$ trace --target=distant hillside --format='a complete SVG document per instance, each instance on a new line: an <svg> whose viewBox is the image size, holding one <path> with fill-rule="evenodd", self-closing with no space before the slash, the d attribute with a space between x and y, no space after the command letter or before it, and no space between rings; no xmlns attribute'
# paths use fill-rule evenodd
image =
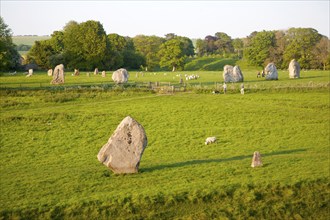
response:
<svg viewBox="0 0 330 220"><path fill-rule="evenodd" d="M36 40L37 41L46 40L52 38L49 36L13 36L12 39L14 44L19 45L21 44L26 45L32 46Z"/></svg>

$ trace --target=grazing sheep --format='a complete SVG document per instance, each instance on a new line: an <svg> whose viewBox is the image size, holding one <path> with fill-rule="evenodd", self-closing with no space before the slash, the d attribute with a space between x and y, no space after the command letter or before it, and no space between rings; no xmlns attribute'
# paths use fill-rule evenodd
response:
<svg viewBox="0 0 330 220"><path fill-rule="evenodd" d="M217 139L215 138L217 137L208 137L207 139L206 137L205 145L212 144L210 143L215 143Z"/></svg>

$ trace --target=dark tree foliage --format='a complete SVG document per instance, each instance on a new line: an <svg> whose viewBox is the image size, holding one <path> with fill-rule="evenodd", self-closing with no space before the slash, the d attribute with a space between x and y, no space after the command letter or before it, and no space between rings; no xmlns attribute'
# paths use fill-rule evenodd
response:
<svg viewBox="0 0 330 220"><path fill-rule="evenodd" d="M21 57L17 51L16 46L12 41L12 35L11 30L5 23L2 17L0 17L0 71L14 70L20 67L20 61Z"/></svg>
<svg viewBox="0 0 330 220"><path fill-rule="evenodd" d="M165 42L165 39L160 37L154 36L137 35L133 38L133 42L137 52L144 57L145 61L145 65L143 65L143 67L146 71L156 69L158 69L160 65L160 57L159 59L158 53L163 42Z"/></svg>

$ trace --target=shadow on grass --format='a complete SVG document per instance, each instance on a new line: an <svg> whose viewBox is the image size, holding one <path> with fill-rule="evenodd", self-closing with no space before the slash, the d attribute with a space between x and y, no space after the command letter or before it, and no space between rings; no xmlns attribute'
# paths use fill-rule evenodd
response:
<svg viewBox="0 0 330 220"><path fill-rule="evenodd" d="M214 163L228 162L241 160L248 159L250 158L252 161L253 154L249 155L247 155L237 156L229 158L209 159L196 160L192 160L181 162L170 164L164 164L146 168L140 168L140 172L144 173L145 172L153 172L153 171L166 169L183 167L187 166L203 164ZM260 153L262 157L267 157L279 155L292 154L306 151L306 149L295 149L293 150L286 150L274 152L264 154Z"/></svg>

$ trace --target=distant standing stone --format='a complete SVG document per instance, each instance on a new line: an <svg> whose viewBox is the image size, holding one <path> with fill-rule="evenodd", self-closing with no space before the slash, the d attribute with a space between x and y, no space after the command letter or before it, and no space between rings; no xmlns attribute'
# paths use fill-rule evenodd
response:
<svg viewBox="0 0 330 220"><path fill-rule="evenodd" d="M98 75L98 71L99 72L97 67L96 69L95 67L94 74L94 75Z"/></svg>
<svg viewBox="0 0 330 220"><path fill-rule="evenodd" d="M265 70L266 78L266 80L278 80L278 73L276 67L274 63L270 63L266 66Z"/></svg>
<svg viewBox="0 0 330 220"><path fill-rule="evenodd" d="M47 73L49 75L47 76L52 76L53 74L53 70L51 69L49 69Z"/></svg>
<svg viewBox="0 0 330 220"><path fill-rule="evenodd" d="M79 76L80 74L79 69L74 69L74 76Z"/></svg>
<svg viewBox="0 0 330 220"><path fill-rule="evenodd" d="M106 72L104 71L102 71L102 77L106 77Z"/></svg>
<svg viewBox="0 0 330 220"><path fill-rule="evenodd" d="M123 173L137 173L142 155L147 144L147 137L144 128L135 120L129 116L125 117L111 136L108 141L100 150L97 156L98 160L112 170L113 172L118 174Z"/></svg>
<svg viewBox="0 0 330 220"><path fill-rule="evenodd" d="M298 62L295 59L291 60L291 61L289 65L289 77L292 78L300 78L300 66Z"/></svg>
<svg viewBox="0 0 330 220"><path fill-rule="evenodd" d="M52 79L51 84L63 84L64 82L64 65L62 64L58 65L57 65L54 70L53 75L53 81Z"/></svg>
<svg viewBox="0 0 330 220"><path fill-rule="evenodd" d="M122 69L119 69L114 72L113 71L112 77L113 81L118 84L126 83L128 81L129 75L126 69L120 68Z"/></svg>
<svg viewBox="0 0 330 220"><path fill-rule="evenodd" d="M33 69L29 69L28 71L28 75L25 77L31 77L33 74Z"/></svg>
<svg viewBox="0 0 330 220"><path fill-rule="evenodd" d="M259 152L257 150L256 153L255 151L253 155L251 167L257 167L262 166L261 156Z"/></svg>

